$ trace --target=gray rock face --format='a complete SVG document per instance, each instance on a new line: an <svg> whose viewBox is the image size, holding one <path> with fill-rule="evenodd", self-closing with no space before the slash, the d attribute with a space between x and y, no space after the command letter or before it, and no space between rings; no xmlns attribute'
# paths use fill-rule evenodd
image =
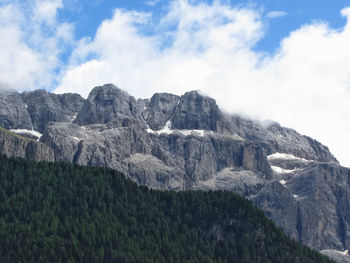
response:
<svg viewBox="0 0 350 263"><path fill-rule="evenodd" d="M181 97L172 94L166 93L155 93L152 97L146 110L146 121L149 126L152 130L159 130L165 126L167 121L171 119L174 113L176 107Z"/></svg>
<svg viewBox="0 0 350 263"><path fill-rule="evenodd" d="M293 194L299 204L300 222L296 222L301 226L298 232L298 239L301 243L310 244L313 248L321 249L328 247L340 250L346 250L350 245L350 239L349 235L350 225L350 196L348 195L350 170L330 163L312 163L307 168L300 171L297 176L290 179L285 185Z"/></svg>
<svg viewBox="0 0 350 263"><path fill-rule="evenodd" d="M214 99L204 96L200 95L197 91L192 91L184 94L181 98L179 104L176 108L173 116L171 120L172 122L172 128L177 129L185 129L190 130L195 129L202 130L209 130L219 132L225 132L229 130L228 124L223 115L219 109Z"/></svg>
<svg viewBox="0 0 350 263"><path fill-rule="evenodd" d="M33 124L34 130L38 131L43 133L49 122L64 122L73 121L77 114L80 110L84 102L84 100L80 95L76 94L66 94L58 95L49 93L44 90L36 90L36 91L24 93L22 98L28 107L28 111L30 115Z"/></svg>
<svg viewBox="0 0 350 263"><path fill-rule="evenodd" d="M7 129L25 129L32 130L32 123L25 104L22 99L21 94L15 91L8 91L0 90L0 126L1 126Z"/></svg>
<svg viewBox="0 0 350 263"><path fill-rule="evenodd" d="M282 127L276 123L266 125L237 116L232 116L222 113L214 100L195 92L189 92L180 97L171 94L161 93L156 94L149 100L138 100L110 84L94 88L86 101L78 97L72 100L72 95L54 95L40 91L23 95L35 127L44 132L40 140L42 144L32 141L24 146L23 142L13 142L13 137L4 137L0 151L28 158L27 151L37 159L44 158L44 152L50 160L65 161L83 165L106 166L120 170L138 183L159 189L185 190L190 189L215 190L219 189L233 191L249 198L292 237L304 244L317 249L330 249L344 251L350 247L350 195L349 186L350 170L340 166L327 147L318 142L291 129ZM12 100L7 100L6 108L11 108ZM79 112L76 119L72 122L74 112Z"/></svg>
<svg viewBox="0 0 350 263"><path fill-rule="evenodd" d="M96 87L92 90L84 104L82 108L79 112L75 122L80 125L97 124L102 124L111 122L115 122L118 126L122 126L124 127L129 126L134 123L135 119L140 113L138 109L136 101L134 97L130 96L125 92L119 89L115 86L111 84L107 84L100 87Z"/></svg>
<svg viewBox="0 0 350 263"><path fill-rule="evenodd" d="M271 177L272 171L267 161L265 151L260 147L252 143L234 140L230 137L225 137L217 135L209 136L184 136L180 134L174 134L169 137L165 134L158 136L139 130L137 126L108 128L104 124L82 127L69 123L55 123L48 128L40 140L55 150L55 156L57 160L78 163L83 165L108 166L119 170L133 178L138 182L158 189L176 189L181 190L190 189L199 182L213 177L218 172L225 167L240 167L258 172L261 177Z"/></svg>
<svg viewBox="0 0 350 263"><path fill-rule="evenodd" d="M344 168L333 162L324 162L312 161L291 156L283 156L268 160L274 171L272 178L268 179L262 178L251 172L237 170L225 171L223 177L223 172L211 180L203 181L197 189L213 190L218 189L235 191L249 198L283 229L289 236L308 246L321 250L326 248L341 251L347 250L350 246L350 239L349 235L350 227L350 205L349 187L350 169Z"/></svg>
<svg viewBox="0 0 350 263"><path fill-rule="evenodd" d="M0 128L0 153L2 153L9 157L15 156L37 161L54 161L54 153L52 149L48 146L40 142L39 142L25 138L10 132L1 127Z"/></svg>
<svg viewBox="0 0 350 263"><path fill-rule="evenodd" d="M309 137L301 135L292 129L282 127L277 123L275 123L263 126L262 124L236 116L230 116L230 124L231 130L247 140L258 141L266 150L268 154L276 152L290 153L298 157L304 158L312 160L338 162L334 156L330 152L328 148L317 141L312 139Z"/></svg>

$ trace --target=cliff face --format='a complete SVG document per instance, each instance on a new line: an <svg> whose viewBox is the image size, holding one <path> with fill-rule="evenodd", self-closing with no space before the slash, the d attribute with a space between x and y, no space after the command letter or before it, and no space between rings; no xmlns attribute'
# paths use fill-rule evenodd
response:
<svg viewBox="0 0 350 263"><path fill-rule="evenodd" d="M195 91L179 96L166 93L158 93L148 100L137 100L115 86L110 84L94 88L86 101L76 94L54 95L40 91L22 94L23 105L27 104L27 120L22 123L32 123L35 129L43 134L37 147L47 147L49 159L96 166L106 166L120 170L135 181L153 188L182 190L193 189L223 189L236 192L254 201L259 207L291 236L302 243L318 249L327 249L344 250L349 248L350 215L348 183L349 169L341 167L326 146L291 129L282 127L276 123L265 125L236 116L230 116L221 112L215 101ZM0 109L11 109L11 100L6 99L6 105L0 105ZM27 157L14 149L7 147L13 155ZM5 115L9 122L16 123L15 115ZM18 125L15 129L26 129L29 127ZM6 137L4 141L15 139Z"/></svg>
<svg viewBox="0 0 350 263"><path fill-rule="evenodd" d="M11 157L13 156L25 158L29 160L42 161L55 161L54 155L54 151L49 147L43 143L31 139L25 138L10 132L4 128L0 127L0 152L5 154L6 156Z"/></svg>
<svg viewBox="0 0 350 263"><path fill-rule="evenodd" d="M1 126L7 129L32 129L32 124L31 119L27 110L26 105L22 99L21 94L14 91L0 91L0 126Z"/></svg>
<svg viewBox="0 0 350 263"><path fill-rule="evenodd" d="M58 95L49 93L44 90L38 90L22 94L23 100L27 106L27 109L30 116L31 121L33 124L33 129L42 133L44 132L47 126L51 122L65 122L74 120L81 108L84 102L84 100L80 95L76 94L68 94Z"/></svg>

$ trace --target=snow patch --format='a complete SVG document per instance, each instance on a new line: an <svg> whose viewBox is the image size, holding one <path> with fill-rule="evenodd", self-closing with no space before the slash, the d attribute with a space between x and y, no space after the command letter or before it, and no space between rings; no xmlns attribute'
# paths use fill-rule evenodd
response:
<svg viewBox="0 0 350 263"><path fill-rule="evenodd" d="M71 122L75 121L76 117L77 119L78 113L79 112L75 112L73 116L72 116L70 120Z"/></svg>
<svg viewBox="0 0 350 263"><path fill-rule="evenodd" d="M298 170L299 169L294 169L288 170L290 169L284 169L280 167L276 166L271 166L272 170L277 173L280 174L285 174L292 173Z"/></svg>
<svg viewBox="0 0 350 263"><path fill-rule="evenodd" d="M151 133L159 135L162 134L169 134L180 133L185 136L195 135L200 136L204 136L206 132L213 133L212 131L200 130L185 130L171 129L172 125L171 119L166 122L166 124L163 129L157 131L153 130L148 127L147 130L148 133Z"/></svg>
<svg viewBox="0 0 350 263"><path fill-rule="evenodd" d="M281 182L280 183L283 185L287 184L285 183L287 182L283 179L279 181Z"/></svg>
<svg viewBox="0 0 350 263"><path fill-rule="evenodd" d="M25 102L25 108L28 108L27 104Z"/></svg>
<svg viewBox="0 0 350 263"><path fill-rule="evenodd" d="M195 135L203 137L205 132L207 131L204 130L177 130L175 131L179 132L185 136Z"/></svg>
<svg viewBox="0 0 350 263"><path fill-rule="evenodd" d="M72 136L73 139L77 141L81 141L80 140L78 137Z"/></svg>
<svg viewBox="0 0 350 263"><path fill-rule="evenodd" d="M304 196L300 196L296 194L294 194L292 195L295 200L297 201L301 201L306 198L308 197Z"/></svg>
<svg viewBox="0 0 350 263"><path fill-rule="evenodd" d="M42 136L42 134L38 132L33 130L21 129L11 129L10 131L15 133L22 134L27 134L32 135L38 137L38 141Z"/></svg>
<svg viewBox="0 0 350 263"><path fill-rule="evenodd" d="M272 154L268 156L267 157L269 161L272 160L280 159L285 160L298 160L304 162L312 162L309 160L305 160L307 159L297 157L291 154L281 153L275 153L273 154Z"/></svg>
<svg viewBox="0 0 350 263"><path fill-rule="evenodd" d="M328 254L328 252L338 254L338 255L342 255L346 256L347 260L349 256L349 253L348 255L349 250L343 250L345 251L336 250L328 249L326 250L321 250L321 252L329 256L332 256Z"/></svg>
<svg viewBox="0 0 350 263"><path fill-rule="evenodd" d="M161 131L161 133L165 133L168 134L172 133L171 126L172 128L172 124L171 120L168 120L165 125L165 126Z"/></svg>
<svg viewBox="0 0 350 263"><path fill-rule="evenodd" d="M349 251L349 250L342 251L336 250L321 250L324 251L333 251L340 254L347 255Z"/></svg>

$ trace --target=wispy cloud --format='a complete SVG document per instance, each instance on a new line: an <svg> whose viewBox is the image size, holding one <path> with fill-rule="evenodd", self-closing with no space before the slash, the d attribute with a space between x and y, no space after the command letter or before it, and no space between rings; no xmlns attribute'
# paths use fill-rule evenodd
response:
<svg viewBox="0 0 350 263"><path fill-rule="evenodd" d="M152 7L157 5L161 0L145 0L144 3L149 6L153 6Z"/></svg>
<svg viewBox="0 0 350 263"><path fill-rule="evenodd" d="M283 11L271 11L270 13L269 11L266 15L266 17L271 19L275 18L278 18L282 17L287 16L287 12Z"/></svg>

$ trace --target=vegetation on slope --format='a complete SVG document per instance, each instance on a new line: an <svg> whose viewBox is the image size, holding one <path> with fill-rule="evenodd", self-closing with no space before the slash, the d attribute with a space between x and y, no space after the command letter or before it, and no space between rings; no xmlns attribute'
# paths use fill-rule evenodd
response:
<svg viewBox="0 0 350 263"><path fill-rule="evenodd" d="M116 171L106 168L81 167L77 165L64 163L32 162L17 158L9 159L0 154L0 262L294 262L331 262L328 258L290 239L268 219L249 201L233 193L220 191L214 192L193 191L185 192L156 191L137 185Z"/></svg>
<svg viewBox="0 0 350 263"><path fill-rule="evenodd" d="M17 134L6 129L1 126L0 127L0 132L3 132L13 137L15 137L21 139L25 141L29 141L30 139Z"/></svg>

